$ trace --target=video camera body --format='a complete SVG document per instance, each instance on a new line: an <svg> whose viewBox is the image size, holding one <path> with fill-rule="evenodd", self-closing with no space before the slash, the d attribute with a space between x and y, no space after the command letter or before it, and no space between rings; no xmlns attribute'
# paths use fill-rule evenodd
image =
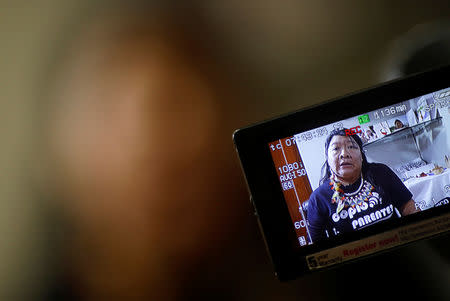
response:
<svg viewBox="0 0 450 301"><path fill-rule="evenodd" d="M245 128L236 131L233 137L250 192L250 196L279 280L288 280L310 272L336 266L342 263L447 232L450 228L450 67L444 67L391 82Z"/></svg>

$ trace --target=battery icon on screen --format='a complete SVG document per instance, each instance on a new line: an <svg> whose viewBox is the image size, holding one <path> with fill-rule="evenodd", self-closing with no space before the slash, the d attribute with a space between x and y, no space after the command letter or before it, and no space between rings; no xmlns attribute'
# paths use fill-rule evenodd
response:
<svg viewBox="0 0 450 301"><path fill-rule="evenodd" d="M370 122L370 119L368 114L364 114L366 115L362 115L358 117L358 120L360 125L363 124Z"/></svg>

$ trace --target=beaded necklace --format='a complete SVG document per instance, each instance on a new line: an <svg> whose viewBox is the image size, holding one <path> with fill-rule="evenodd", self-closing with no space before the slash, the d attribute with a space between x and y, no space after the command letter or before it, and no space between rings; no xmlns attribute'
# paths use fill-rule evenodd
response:
<svg viewBox="0 0 450 301"><path fill-rule="evenodd" d="M362 203L367 201L372 195L374 188L372 184L365 180L361 177L361 183L359 187L355 192L349 193L345 193L342 188L342 183L333 179L333 177L330 177L330 187L334 192L332 196L332 204L337 203L336 213L340 213L344 208L350 206L354 208L357 205L362 205Z"/></svg>

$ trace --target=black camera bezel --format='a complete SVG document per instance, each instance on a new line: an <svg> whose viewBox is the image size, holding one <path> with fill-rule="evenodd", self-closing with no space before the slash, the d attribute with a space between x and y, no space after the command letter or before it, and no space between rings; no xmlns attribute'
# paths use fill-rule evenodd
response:
<svg viewBox="0 0 450 301"><path fill-rule="evenodd" d="M305 259L307 255L340 245L349 242L356 241L369 236L412 223L438 216L449 212L449 206L437 207L392 221L372 226L362 230L324 241L301 247L299 246L295 231L282 191L270 152L268 144L273 141L348 118L450 87L450 66L448 66L384 83L377 86L328 101L321 104L294 112L266 121L237 130L233 133L233 139L247 183L251 198L277 277L281 280L289 280L310 272Z"/></svg>

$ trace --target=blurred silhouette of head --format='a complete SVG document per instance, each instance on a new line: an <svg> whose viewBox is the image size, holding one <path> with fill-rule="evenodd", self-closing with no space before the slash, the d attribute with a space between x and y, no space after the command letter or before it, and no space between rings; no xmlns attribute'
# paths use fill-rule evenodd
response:
<svg viewBox="0 0 450 301"><path fill-rule="evenodd" d="M222 250L239 224L239 212L245 213L238 198L242 190L232 151L230 134L238 117L233 106L238 95L210 46L214 44L199 18L188 11L179 9L152 11L122 8L118 13L105 14L86 27L71 46L58 74L49 120L51 153L54 169L53 185L58 192L61 206L73 231L67 241L72 249L74 276L83 295L158 295L157 290L161 290L159 298L169 298L179 282L187 276L185 272L209 256L213 256Z"/></svg>

